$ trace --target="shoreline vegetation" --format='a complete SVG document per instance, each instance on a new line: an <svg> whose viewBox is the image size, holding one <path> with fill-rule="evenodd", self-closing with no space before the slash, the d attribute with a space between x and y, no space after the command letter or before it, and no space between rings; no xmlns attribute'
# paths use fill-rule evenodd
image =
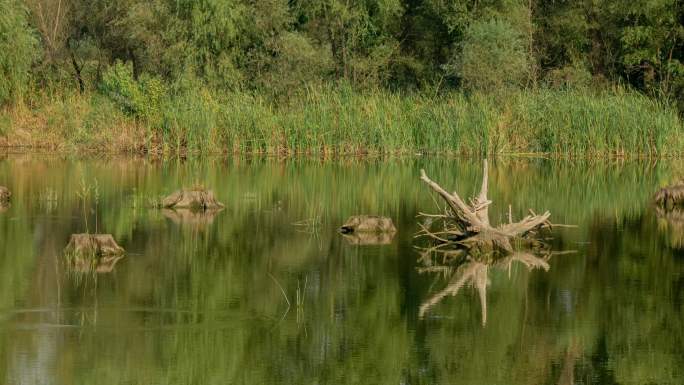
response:
<svg viewBox="0 0 684 385"><path fill-rule="evenodd" d="M338 155L429 154L465 155L526 154L568 157L676 157L682 154L682 122L675 109L654 99L621 88L593 93L586 90L521 90L498 95L451 93L434 96L417 93L407 94L382 90L358 92L348 87L312 89L299 93L280 103L252 93L213 93L203 88L179 95L107 94L98 91L44 97L0 109L0 148L22 148L28 150L49 150L63 153L88 152L146 154L238 154L334 156Z"/></svg>
<svg viewBox="0 0 684 385"><path fill-rule="evenodd" d="M455 1L429 0L289 0L149 0L92 1L70 0L0 0L0 144L0 148L44 149L62 153L81 152L155 154L268 154L273 155L454 154L458 155L537 154L562 157L672 157L681 155L684 108L684 1L646 0L617 5L607 0L591 2L520 0Z"/></svg>

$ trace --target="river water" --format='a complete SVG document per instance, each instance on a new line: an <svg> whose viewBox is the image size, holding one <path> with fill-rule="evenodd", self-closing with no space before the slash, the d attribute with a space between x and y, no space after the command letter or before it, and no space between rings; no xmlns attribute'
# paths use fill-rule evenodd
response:
<svg viewBox="0 0 684 385"><path fill-rule="evenodd" d="M135 158L67 159L42 155L15 155L0 158L0 183L13 191L11 205L0 209L0 383L17 384L507 384L684 384L684 215L660 213L648 203L654 191L684 174L684 165L677 162L565 161L508 158L491 160L489 176L492 222L508 221L509 204L514 218L549 209L554 223L574 224L577 228L558 228L543 237L555 253L534 262L515 260L477 265L477 274L464 278L464 266L437 269L438 258L421 258L417 212L438 212L437 199L418 179L421 168L442 185L469 197L480 187L481 160L446 158L302 160L219 158L157 161ZM127 251L124 257L86 266L69 264L63 251L72 233L109 233ZM149 203L179 188L200 185L213 190L225 209L201 215L153 209ZM343 237L336 229L354 213L391 216L399 231L392 237L365 239ZM462 287L452 290L461 277Z"/></svg>

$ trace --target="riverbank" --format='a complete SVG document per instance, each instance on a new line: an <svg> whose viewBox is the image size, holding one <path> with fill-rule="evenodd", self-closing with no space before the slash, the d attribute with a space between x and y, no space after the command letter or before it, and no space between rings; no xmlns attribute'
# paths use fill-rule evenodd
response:
<svg viewBox="0 0 684 385"><path fill-rule="evenodd" d="M114 153L248 153L291 155L296 154L378 154L431 153L476 155L532 153L582 157L605 156L662 157L680 155L682 147L682 122L673 108L639 94L619 89L608 92L562 91L543 90L514 92L503 96L466 95L459 93L436 96L375 91L359 92L343 89L310 91L294 95L285 102L276 104L263 97L247 93L219 94L200 89L173 95L150 86L134 92L101 91L36 97L0 111L0 146L50 150L65 153L87 151Z"/></svg>

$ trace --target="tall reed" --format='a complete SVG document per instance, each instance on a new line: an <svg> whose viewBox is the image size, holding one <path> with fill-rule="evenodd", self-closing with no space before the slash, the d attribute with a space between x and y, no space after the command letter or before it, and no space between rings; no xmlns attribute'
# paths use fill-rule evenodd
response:
<svg viewBox="0 0 684 385"><path fill-rule="evenodd" d="M258 94L243 92L222 93L199 88L167 95L154 115L131 116L117 110L114 103L98 93L42 100L38 107L2 111L2 119L10 121L9 128L4 130L6 143L29 146L49 144L53 147L67 149L99 149L105 151L142 151L172 153L251 153L288 155L299 154L408 154L419 153L480 154L539 153L578 157L628 156L642 157L675 156L680 155L682 123L676 111L670 106L642 95L622 89L604 92L544 90L521 91L503 95L490 95L453 93L437 96L414 93L404 94L380 90L360 91L340 87L308 89L294 93L287 99L276 102Z"/></svg>

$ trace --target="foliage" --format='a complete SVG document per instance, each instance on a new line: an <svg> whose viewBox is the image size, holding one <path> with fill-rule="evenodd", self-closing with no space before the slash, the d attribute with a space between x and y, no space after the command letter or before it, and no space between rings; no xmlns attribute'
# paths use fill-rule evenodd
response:
<svg viewBox="0 0 684 385"><path fill-rule="evenodd" d="M303 92L292 92L286 102L274 102L271 98L252 92L217 92L205 87L198 87L190 78L167 90L158 79L142 76L135 82L129 68L119 65L105 72L100 92L85 96L79 95L40 101L42 108L30 113L7 113L8 137L13 138L15 132L22 132L26 141L22 145L48 145L58 148L103 149L107 151L146 152L174 154L199 153L284 154L398 154L431 153L471 155L475 154L548 153L557 156L640 156L661 157L681 155L682 122L672 107L631 91L620 89L591 93L584 89L513 91L500 98L477 92L470 95L451 93L432 96L421 94L401 94L380 90L355 91L347 84L332 88L311 86Z"/></svg>
<svg viewBox="0 0 684 385"><path fill-rule="evenodd" d="M158 118L161 111L161 106L165 99L167 91L166 85L158 78L150 75L143 75L139 80L135 80L133 76L133 72L131 67L120 62L117 62L104 73L100 86L100 91L113 100L123 111L128 113L135 117L141 118L153 122Z"/></svg>
<svg viewBox="0 0 684 385"><path fill-rule="evenodd" d="M516 30L509 23L496 19L488 21L474 23L470 25L465 34L462 51L458 67L466 89L490 92L520 87L525 83L530 66L523 41Z"/></svg>
<svg viewBox="0 0 684 385"><path fill-rule="evenodd" d="M27 12L22 3L16 0L0 0L0 47L0 106L9 101L16 100L27 90L29 79L29 70L36 56L37 42L32 29L28 24Z"/></svg>
<svg viewBox="0 0 684 385"><path fill-rule="evenodd" d="M310 151L406 151L410 148L464 152L496 152L505 147L512 151L559 147L533 144L533 132L549 132L558 138L569 134L564 123L544 120L543 129L529 128L532 132L512 134L512 113L523 105L535 111L539 96L521 98L515 95L547 95L547 87L560 92L554 99L555 116L582 115L563 92L569 91L598 106L600 97L623 87L657 100L655 109L649 108L646 114L661 123L644 130L606 128L612 137L631 142L560 147L647 152L632 135L651 135L643 140L655 143L674 132L670 105L684 111L684 3L674 0L641 0L626 4L607 1L472 0L458 1L434 0L227 0L123 0L119 1L49 0L1 0L6 11L0 17L0 72L7 81L0 83L0 101L22 115L25 123L41 123L40 115L54 106L76 106L90 117L101 115L89 107L117 107L134 120L127 128L144 125L123 147L201 149L199 137L211 133L223 151L293 152ZM607 99L617 104L589 110L609 115L577 120L582 125L574 131L598 133L598 123L615 124L622 120L641 123L622 102L631 100L641 106L649 103L631 96ZM58 127L44 132L66 131L69 139L79 136L79 143L93 137L81 120L60 114L41 120L68 121L73 131ZM395 102L408 111L425 114L425 122L396 110ZM453 104L456 111L469 111L460 116L446 111ZM395 119L392 127L383 126L382 118ZM435 133L451 130L453 135L434 138ZM296 108L295 103L310 101L314 105ZM575 144L586 141L594 134L573 140ZM28 106L21 106L22 94L26 96ZM74 102L76 92L85 99ZM107 137L97 133L99 143ZM473 119L465 124L463 116Z"/></svg>

